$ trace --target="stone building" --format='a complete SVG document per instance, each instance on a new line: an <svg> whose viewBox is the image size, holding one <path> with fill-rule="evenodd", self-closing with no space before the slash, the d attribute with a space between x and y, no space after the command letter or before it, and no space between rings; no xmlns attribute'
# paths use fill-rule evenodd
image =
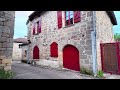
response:
<svg viewBox="0 0 120 90"><path fill-rule="evenodd" d="M101 70L101 66L100 47L100 43L113 42L114 42L113 31L113 25L116 25L117 23L115 16L113 11L34 11L29 17L28 22L27 20L28 32L28 39L31 43L28 48L29 48L29 60L35 60L37 64L45 66L47 66L55 68L65 68L73 70L80 71L81 68L85 68L91 71L95 74L96 74L97 70Z"/></svg>
<svg viewBox="0 0 120 90"><path fill-rule="evenodd" d="M28 53L27 55L28 51L28 42L20 44L20 48L22 52L21 55L22 53L21 57L21 60L23 60L27 61L28 59Z"/></svg>
<svg viewBox="0 0 120 90"><path fill-rule="evenodd" d="M13 43L14 28L15 15L15 11L0 11L0 68L4 69L5 70L10 70L11 69L12 57Z"/></svg>
<svg viewBox="0 0 120 90"><path fill-rule="evenodd" d="M21 44L22 46L27 43L27 39L25 38L16 38L15 40L14 38L13 45L13 49L12 60L15 61L21 61L22 60L24 55L23 55L25 51L24 51L22 47L21 49ZM27 49L26 47L26 51L27 53Z"/></svg>

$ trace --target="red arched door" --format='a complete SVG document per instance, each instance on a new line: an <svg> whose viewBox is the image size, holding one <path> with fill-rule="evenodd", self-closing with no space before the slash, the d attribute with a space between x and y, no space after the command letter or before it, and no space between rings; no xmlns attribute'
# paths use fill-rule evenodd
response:
<svg viewBox="0 0 120 90"><path fill-rule="evenodd" d="M80 71L79 57L79 52L77 48L71 45L66 45L63 50L63 64L64 68L67 68L73 70Z"/></svg>
<svg viewBox="0 0 120 90"><path fill-rule="evenodd" d="M33 59L39 59L39 49L36 45L33 50Z"/></svg>

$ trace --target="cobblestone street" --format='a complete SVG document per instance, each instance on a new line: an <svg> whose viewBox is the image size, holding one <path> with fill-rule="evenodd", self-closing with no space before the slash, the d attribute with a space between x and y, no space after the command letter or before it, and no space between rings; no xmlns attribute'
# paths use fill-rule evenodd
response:
<svg viewBox="0 0 120 90"><path fill-rule="evenodd" d="M12 67L12 71L15 72L15 75L13 79L97 79L94 77L81 74L78 72L66 70L60 70L48 68L42 67L37 67L22 63L17 61L13 61Z"/></svg>

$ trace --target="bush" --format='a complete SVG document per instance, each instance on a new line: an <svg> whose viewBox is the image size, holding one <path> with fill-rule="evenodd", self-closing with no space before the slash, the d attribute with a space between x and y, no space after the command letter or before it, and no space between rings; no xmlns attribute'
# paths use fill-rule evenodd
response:
<svg viewBox="0 0 120 90"><path fill-rule="evenodd" d="M80 73L89 75L93 75L92 71L89 70L85 68L81 68L80 71Z"/></svg>
<svg viewBox="0 0 120 90"><path fill-rule="evenodd" d="M97 77L102 78L103 76L103 70L102 72L101 70L97 72Z"/></svg>
<svg viewBox="0 0 120 90"><path fill-rule="evenodd" d="M115 33L114 35L114 39L117 41L120 41L120 34L119 33Z"/></svg>
<svg viewBox="0 0 120 90"><path fill-rule="evenodd" d="M14 73L10 71L1 70L0 68L0 79L11 79L14 75Z"/></svg>

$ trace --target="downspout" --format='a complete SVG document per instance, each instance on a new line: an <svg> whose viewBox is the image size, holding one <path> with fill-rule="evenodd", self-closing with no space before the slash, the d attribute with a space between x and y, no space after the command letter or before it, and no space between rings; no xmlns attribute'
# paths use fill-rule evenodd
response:
<svg viewBox="0 0 120 90"><path fill-rule="evenodd" d="M95 77L97 74L97 55L96 42L96 18L95 11L93 11L93 31L91 31L91 35L92 43L92 55L93 65L93 69L92 67L93 71Z"/></svg>

